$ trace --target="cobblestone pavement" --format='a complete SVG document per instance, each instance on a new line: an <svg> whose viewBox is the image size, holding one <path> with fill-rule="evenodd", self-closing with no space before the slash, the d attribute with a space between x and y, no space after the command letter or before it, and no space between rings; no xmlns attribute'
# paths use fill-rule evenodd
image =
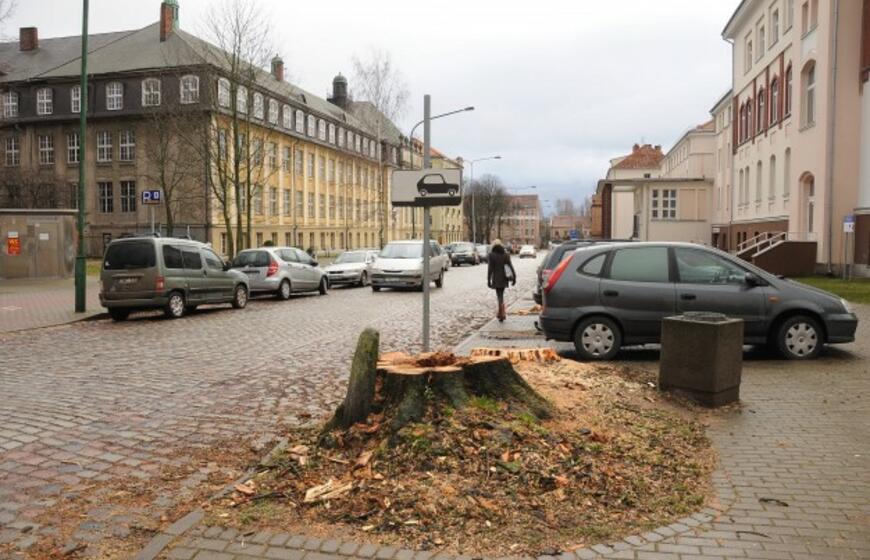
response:
<svg viewBox="0 0 870 560"><path fill-rule="evenodd" d="M666 527L558 556L558 560L601 558L646 560L739 559L776 559L793 560L870 558L870 389L870 306L859 306L857 311L861 320L857 343L826 349L819 360L811 362L786 362L762 350L746 351L741 392L742 406L727 412L709 412L709 434L720 456L720 465L713 477L717 496L715 505ZM180 538L166 535L164 544L176 539L164 558L204 560L266 558L301 560L338 560L350 558L376 558L380 560L430 560L434 553L268 532L243 535L234 530L198 526ZM535 316L510 316L503 326L493 320L459 349L481 346L525 347L546 344L541 337L533 336ZM634 349L621 352L619 360L634 367L657 372L658 353L655 349ZM557 344L561 354L574 357L570 345ZM531 301L518 301L515 308L531 308ZM557 560L546 555L538 560Z"/></svg>
<svg viewBox="0 0 870 560"><path fill-rule="evenodd" d="M419 349L421 304L419 292L373 292L369 289L333 289L328 296L299 296L288 302L256 298L241 312L224 307L204 308L181 320L171 321L154 314L140 314L123 323L99 320L15 333L0 333L0 558L3 545L25 549L55 528L38 525L35 519L83 484L97 487L128 476L146 480L177 458L179 450L199 448L254 433L267 435L282 422L304 414L322 415L342 397L349 362L360 330L369 325L381 330L382 349ZM445 288L432 290L432 347L451 348L494 314L494 296L485 286L485 266L453 268L446 275ZM106 520L97 510L92 519L84 519L76 540L96 540L100 531L130 531L125 516ZM521 283L508 296L530 291L535 261L518 262ZM172 505L170 497L162 497L164 510Z"/></svg>
<svg viewBox="0 0 870 560"><path fill-rule="evenodd" d="M0 280L0 334L23 330L64 324L88 318L106 311L100 307L98 298L99 280L94 277L88 277L87 286L87 313L75 313L74 279L20 280Z"/></svg>

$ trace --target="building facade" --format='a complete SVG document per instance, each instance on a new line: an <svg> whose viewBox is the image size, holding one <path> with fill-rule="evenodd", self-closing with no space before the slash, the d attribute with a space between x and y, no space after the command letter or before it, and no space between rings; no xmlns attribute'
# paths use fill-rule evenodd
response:
<svg viewBox="0 0 870 560"><path fill-rule="evenodd" d="M522 195L508 195L508 210L496 226L494 231L490 234L490 239L500 238L504 244L541 246L541 219L542 215L539 197L535 194L526 194Z"/></svg>

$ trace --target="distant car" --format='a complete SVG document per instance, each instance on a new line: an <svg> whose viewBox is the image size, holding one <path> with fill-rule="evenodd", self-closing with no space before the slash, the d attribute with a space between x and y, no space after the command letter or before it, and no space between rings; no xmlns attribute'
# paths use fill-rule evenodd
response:
<svg viewBox="0 0 870 560"><path fill-rule="evenodd" d="M453 246L451 251L449 252L451 265L457 266L464 264L478 265L480 262L480 258L475 245L469 242L460 242L451 244Z"/></svg>
<svg viewBox="0 0 870 560"><path fill-rule="evenodd" d="M536 248L532 245L523 245L519 251L519 258L537 258L537 253Z"/></svg>
<svg viewBox="0 0 870 560"><path fill-rule="evenodd" d="M377 292L384 288L412 288L423 289L423 244L422 240L391 241L380 252L372 266L371 282L372 290ZM448 259L447 255L437 242L431 241L430 272L429 278L439 288L443 286Z"/></svg>
<svg viewBox="0 0 870 560"><path fill-rule="evenodd" d="M324 271L318 267L318 263L304 251L291 247L277 247L272 246L256 249L247 249L239 252L233 260L230 266L248 276L251 292L269 292L286 301L294 293L318 291L322 295L327 295L329 287L329 281Z"/></svg>
<svg viewBox="0 0 870 560"><path fill-rule="evenodd" d="M371 277L371 268L378 254L378 251L369 249L346 251L340 254L333 263L325 268L329 281L330 286L345 285L369 286Z"/></svg>
<svg viewBox="0 0 870 560"><path fill-rule="evenodd" d="M192 240L148 236L119 239L109 243L103 258L100 281L100 301L114 321L124 321L132 311L148 309L163 309L167 318L178 318L202 304L231 303L234 308L245 308L250 291L248 278L243 274L230 268L208 245Z"/></svg>
<svg viewBox="0 0 870 560"><path fill-rule="evenodd" d="M689 312L715 312L743 320L744 344L768 344L790 359L809 359L817 357L824 344L852 342L859 321L846 301L830 293L773 275L725 252L695 244L641 242L592 245L575 250L570 257L562 261L548 278L540 324L548 340L573 341L579 356L589 360L612 359L622 346L660 342L662 318Z"/></svg>
<svg viewBox="0 0 870 560"><path fill-rule="evenodd" d="M490 246L485 244L479 244L476 246L478 254L480 258L481 262L488 262L488 258L490 249Z"/></svg>
<svg viewBox="0 0 870 560"><path fill-rule="evenodd" d="M425 197L429 194L446 194L451 197L456 195L459 191L459 185L448 183L444 176L439 173L431 173L424 176L417 184L417 190L421 197Z"/></svg>

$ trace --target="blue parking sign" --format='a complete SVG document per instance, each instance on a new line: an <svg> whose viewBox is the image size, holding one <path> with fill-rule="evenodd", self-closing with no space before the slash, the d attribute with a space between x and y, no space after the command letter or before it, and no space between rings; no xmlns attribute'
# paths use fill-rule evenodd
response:
<svg viewBox="0 0 870 560"><path fill-rule="evenodd" d="M146 190L142 192L142 204L160 204L162 201L162 192L158 189L154 190Z"/></svg>

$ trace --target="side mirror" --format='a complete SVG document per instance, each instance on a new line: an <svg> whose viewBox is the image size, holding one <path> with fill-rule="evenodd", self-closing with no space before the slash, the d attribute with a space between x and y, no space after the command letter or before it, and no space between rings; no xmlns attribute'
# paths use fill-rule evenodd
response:
<svg viewBox="0 0 870 560"><path fill-rule="evenodd" d="M319 262L315 260L312 260L310 265L316 267L319 266Z"/></svg>
<svg viewBox="0 0 870 560"><path fill-rule="evenodd" d="M230 270L231 266L231 262L227 261L224 261L223 266L223 270L226 271Z"/></svg>
<svg viewBox="0 0 870 560"><path fill-rule="evenodd" d="M766 282L757 275L751 272L747 272L744 277L744 282L750 287L754 287L766 285Z"/></svg>

